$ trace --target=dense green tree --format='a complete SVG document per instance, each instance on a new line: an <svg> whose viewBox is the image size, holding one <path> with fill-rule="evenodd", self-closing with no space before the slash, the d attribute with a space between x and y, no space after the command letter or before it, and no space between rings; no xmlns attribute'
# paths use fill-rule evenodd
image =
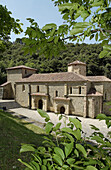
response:
<svg viewBox="0 0 111 170"><path fill-rule="evenodd" d="M21 24L22 26L21 22L20 24L18 19L16 20L12 17L11 16L12 13L9 11L8 10L6 7L7 6L4 6L0 5L0 50L4 50L5 49L6 41L9 40L11 31L15 33L16 34L18 34L23 31L21 28Z"/></svg>
<svg viewBox="0 0 111 170"><path fill-rule="evenodd" d="M111 6L111 0L52 0L56 6L58 6L60 12L63 17L64 22L62 25L58 26L54 23L46 24L41 30L38 25L33 19L29 18L28 19L31 23L30 27L27 28L26 32L27 38L24 38L24 41L27 46L26 51L28 53L36 53L37 48L41 54L42 53L45 55L50 56L54 56L59 55L59 51L64 47L65 40L78 41L76 42L83 41L84 41L86 37L89 37L90 39L95 38L96 41L102 41L103 48L103 52L101 52L100 56L103 57L111 54L111 46L109 45L111 40L111 9L110 4Z"/></svg>
<svg viewBox="0 0 111 170"><path fill-rule="evenodd" d="M89 45L84 43L82 44L75 44L69 43L65 45L65 49L60 51L58 56L54 56L50 58L46 58L45 55L40 55L40 53L38 51L37 53L32 55L28 54L24 56L24 50L25 46L19 38L19 40L17 39L14 43L8 42L6 48L7 49L3 52L0 52L0 58L1 56L0 65L0 69L1 67L0 74L0 84L6 81L6 70L4 70L8 67L11 67L21 65L25 65L31 67L36 68L38 73L63 72L67 71L67 64L76 60L79 60L87 63L87 75L104 75L110 78L111 78L111 57L106 57L100 58L99 55L102 50L102 48L101 44L89 44Z"/></svg>

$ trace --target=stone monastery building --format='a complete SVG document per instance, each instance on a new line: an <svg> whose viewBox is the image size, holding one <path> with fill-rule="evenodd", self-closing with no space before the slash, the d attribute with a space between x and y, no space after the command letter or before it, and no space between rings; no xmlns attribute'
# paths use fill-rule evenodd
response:
<svg viewBox="0 0 111 170"><path fill-rule="evenodd" d="M15 99L17 103L24 107L27 107L31 109L35 109L39 108L45 111L51 111L57 113L62 113L94 118L100 113L111 114L109 110L110 106L108 106L104 103L111 100L111 80L104 76L86 76L86 64L79 61L75 61L75 62L68 64L68 72L55 73L39 74L36 73L37 70L29 67L23 66L24 65L15 67L7 68L7 82L1 85L0 88L2 92L2 99Z"/></svg>

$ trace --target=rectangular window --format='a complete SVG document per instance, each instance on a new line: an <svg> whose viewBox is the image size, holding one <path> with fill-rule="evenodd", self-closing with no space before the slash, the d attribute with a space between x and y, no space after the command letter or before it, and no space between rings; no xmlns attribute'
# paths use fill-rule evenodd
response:
<svg viewBox="0 0 111 170"><path fill-rule="evenodd" d="M25 74L27 74L27 70L25 70Z"/></svg>
<svg viewBox="0 0 111 170"><path fill-rule="evenodd" d="M70 94L72 94L72 87L70 87Z"/></svg>
<svg viewBox="0 0 111 170"><path fill-rule="evenodd" d="M37 86L37 92L39 92L39 86Z"/></svg>
<svg viewBox="0 0 111 170"><path fill-rule="evenodd" d="M24 93L25 89L25 85L22 85L22 90Z"/></svg>
<svg viewBox="0 0 111 170"><path fill-rule="evenodd" d="M79 87L79 94L81 94L81 87Z"/></svg>
<svg viewBox="0 0 111 170"><path fill-rule="evenodd" d="M55 97L58 97L58 91L55 91Z"/></svg>

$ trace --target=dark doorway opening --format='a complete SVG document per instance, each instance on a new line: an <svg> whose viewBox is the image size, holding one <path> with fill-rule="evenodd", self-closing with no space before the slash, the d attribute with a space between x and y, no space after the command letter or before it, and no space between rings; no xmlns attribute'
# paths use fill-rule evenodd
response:
<svg viewBox="0 0 111 170"><path fill-rule="evenodd" d="M63 114L65 113L65 108L62 106L60 109L60 113Z"/></svg>
<svg viewBox="0 0 111 170"><path fill-rule="evenodd" d="M43 102L44 101L40 100L38 102L38 108L41 109L43 108Z"/></svg>

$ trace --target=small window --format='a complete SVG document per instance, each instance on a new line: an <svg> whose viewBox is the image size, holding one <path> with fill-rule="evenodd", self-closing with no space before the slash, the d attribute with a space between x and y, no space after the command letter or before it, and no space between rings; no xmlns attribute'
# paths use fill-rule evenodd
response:
<svg viewBox="0 0 111 170"><path fill-rule="evenodd" d="M37 92L39 92L39 86L37 86Z"/></svg>
<svg viewBox="0 0 111 170"><path fill-rule="evenodd" d="M58 91L55 91L55 97L58 97Z"/></svg>
<svg viewBox="0 0 111 170"><path fill-rule="evenodd" d="M79 94L81 94L81 87L79 87Z"/></svg>
<svg viewBox="0 0 111 170"><path fill-rule="evenodd" d="M25 70L25 74L27 74L27 70Z"/></svg>
<svg viewBox="0 0 111 170"><path fill-rule="evenodd" d="M72 94L72 87L70 87L70 94Z"/></svg>
<svg viewBox="0 0 111 170"><path fill-rule="evenodd" d="M22 85L22 91L25 91L25 85Z"/></svg>
<svg viewBox="0 0 111 170"><path fill-rule="evenodd" d="M105 100L107 100L107 93L105 93Z"/></svg>

